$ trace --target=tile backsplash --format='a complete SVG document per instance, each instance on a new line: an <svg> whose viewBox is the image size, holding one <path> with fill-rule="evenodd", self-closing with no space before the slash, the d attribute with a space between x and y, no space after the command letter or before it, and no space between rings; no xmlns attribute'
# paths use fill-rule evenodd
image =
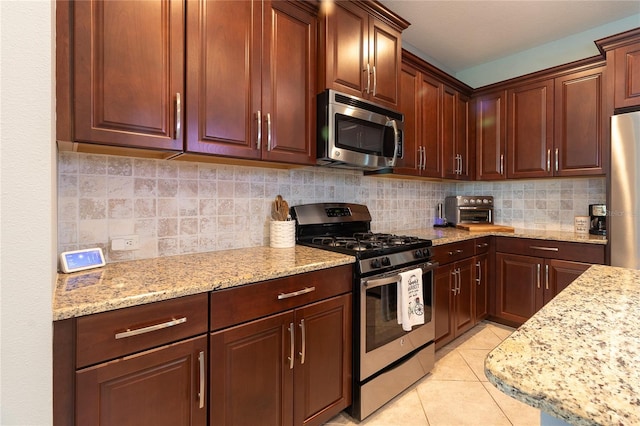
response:
<svg viewBox="0 0 640 426"><path fill-rule="evenodd" d="M573 230L573 215L587 215L588 204L605 202L605 178L524 181L453 183L363 176L362 172L318 167L309 167L286 170L252 167L146 159L67 152L59 152L58 157L58 252L96 246L103 248L109 262L256 246L268 245L271 202L279 193L292 205L317 202L345 201L366 204L372 213L372 230L380 232L395 232L432 226L436 207L449 194L481 194L494 195L496 204L495 223L522 227L552 230ZM111 238L134 234L139 235L139 250L114 252L109 249Z"/></svg>

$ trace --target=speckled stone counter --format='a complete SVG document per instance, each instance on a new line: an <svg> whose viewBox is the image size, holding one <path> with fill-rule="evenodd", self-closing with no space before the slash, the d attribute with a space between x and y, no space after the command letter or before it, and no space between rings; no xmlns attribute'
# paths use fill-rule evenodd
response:
<svg viewBox="0 0 640 426"><path fill-rule="evenodd" d="M353 263L356 258L347 255L300 246L294 248L280 249L260 247L175 256L108 264L104 267L84 272L69 274L59 274L53 301L53 321L101 312L251 283Z"/></svg>
<svg viewBox="0 0 640 426"><path fill-rule="evenodd" d="M518 228L513 232L471 232L450 227L445 228L424 228L400 231L398 234L409 235L432 240L434 246L457 242L480 237L489 236L500 236L520 238L528 238L555 241L573 242L597 244L607 244L606 237L562 231L544 231Z"/></svg>
<svg viewBox="0 0 640 426"><path fill-rule="evenodd" d="M640 425L640 271L596 265L590 268L490 353L485 361L485 373L491 383L503 392L544 412L574 425Z"/></svg>

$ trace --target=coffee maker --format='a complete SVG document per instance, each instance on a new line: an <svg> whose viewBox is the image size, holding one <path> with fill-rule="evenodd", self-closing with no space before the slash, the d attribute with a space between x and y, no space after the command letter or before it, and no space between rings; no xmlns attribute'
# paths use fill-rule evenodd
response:
<svg viewBox="0 0 640 426"><path fill-rule="evenodd" d="M595 235L606 235L606 216L607 216L605 204L589 204L590 228L589 233Z"/></svg>

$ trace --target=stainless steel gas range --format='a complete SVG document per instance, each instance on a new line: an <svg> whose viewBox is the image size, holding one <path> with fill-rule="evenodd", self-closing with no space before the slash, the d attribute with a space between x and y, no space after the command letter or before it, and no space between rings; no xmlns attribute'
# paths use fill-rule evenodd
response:
<svg viewBox="0 0 640 426"><path fill-rule="evenodd" d="M365 205L346 203L320 203L293 206L290 211L296 222L296 243L304 245L354 255L357 260L354 276L353 361L353 402L349 412L355 419L362 420L433 369L435 355L434 342L435 331L433 311L433 274L437 264L431 261L431 241L409 236L375 233L370 232L371 215ZM420 309L424 311L424 324L411 327L411 331L405 331L398 320L398 287L401 273L419 269L422 275L422 289Z"/></svg>

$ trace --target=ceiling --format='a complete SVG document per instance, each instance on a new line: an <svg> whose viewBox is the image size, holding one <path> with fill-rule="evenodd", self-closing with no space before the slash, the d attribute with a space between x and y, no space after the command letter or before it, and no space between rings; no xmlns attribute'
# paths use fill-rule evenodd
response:
<svg viewBox="0 0 640 426"><path fill-rule="evenodd" d="M460 71L576 34L615 21L640 13L640 1L595 0L552 1L546 0L477 1L459 0L379 0L382 4L410 22L411 26L403 32L403 41L435 61L435 65L454 75Z"/></svg>

